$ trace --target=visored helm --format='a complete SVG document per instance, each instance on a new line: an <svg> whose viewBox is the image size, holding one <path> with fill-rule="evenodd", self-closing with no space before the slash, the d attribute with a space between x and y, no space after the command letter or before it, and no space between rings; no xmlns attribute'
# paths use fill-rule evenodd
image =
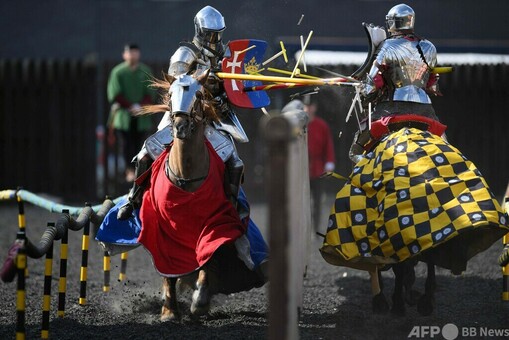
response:
<svg viewBox="0 0 509 340"><path fill-rule="evenodd" d="M194 18L195 30L195 40L204 49L204 53L210 57L217 56L221 57L224 52L224 47L222 43L222 34L226 27L224 19L220 12L210 6L206 6L199 11Z"/></svg>
<svg viewBox="0 0 509 340"><path fill-rule="evenodd" d="M414 28L415 18L415 14L412 8L405 4L400 4L391 8L386 16L386 26L388 31L392 34L403 32L413 32Z"/></svg>

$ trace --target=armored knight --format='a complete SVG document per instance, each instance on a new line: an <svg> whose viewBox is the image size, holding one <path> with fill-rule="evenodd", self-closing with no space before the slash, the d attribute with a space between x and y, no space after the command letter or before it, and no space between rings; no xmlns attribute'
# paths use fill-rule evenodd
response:
<svg viewBox="0 0 509 340"><path fill-rule="evenodd" d="M214 74L220 70L220 62L225 54L225 48L222 41L222 35L226 27L224 19L220 12L210 6L206 6L199 11L194 18L195 34L192 42L181 42L179 47L171 57L168 71L168 75L175 77L184 74L210 70L206 86L214 96L220 118L220 122L214 122L205 129L206 136L226 165L228 178L232 201L235 203L239 192L242 179L244 166L236 151L234 141L241 143L248 142L248 138L230 105L220 79ZM152 161L158 157L165 148L174 139L168 127L171 123L170 112L166 112L158 126L158 131L146 140L142 149L133 161L136 161L136 180L128 196L128 202L118 210L118 219L125 219L130 217L134 209L140 205L144 189L144 180L146 176L142 176L150 167ZM239 211L242 219L246 213Z"/></svg>
<svg viewBox="0 0 509 340"><path fill-rule="evenodd" d="M390 9L386 17L386 27L390 37L382 41L374 49L372 66L366 76L361 87L361 94L365 103L370 102L374 108L371 114L371 121L377 121L383 117L407 114L422 116L435 121L438 119L432 106L429 94L440 95L438 88L438 74L431 73L437 62L437 55L435 46L428 40L421 38L414 34L415 13L409 5L399 4ZM359 160L358 156L363 152L362 147L369 139L369 129L357 134L349 156L355 162Z"/></svg>

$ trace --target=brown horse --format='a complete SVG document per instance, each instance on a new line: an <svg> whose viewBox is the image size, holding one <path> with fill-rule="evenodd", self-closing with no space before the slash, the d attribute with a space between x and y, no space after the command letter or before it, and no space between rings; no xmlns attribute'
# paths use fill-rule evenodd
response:
<svg viewBox="0 0 509 340"><path fill-rule="evenodd" d="M174 138L165 161L165 173L168 180L175 186L188 193L194 193L200 190L210 174L214 169L211 165L211 159L214 155L210 153L210 146L206 145L205 127L209 122L218 119L211 94L204 86L208 77L208 71L197 77L186 75L175 78L165 75L166 81L157 81L153 84L158 87L169 91L164 95L162 104L146 107L142 110L144 114L165 111L171 112L171 127ZM219 293L228 294L262 286L266 281L260 270L256 271L249 269L239 257L234 243L228 242L217 248L205 264L188 274L184 275L165 274L158 268L155 260L156 269L164 275L163 282L164 303L162 308L161 321L177 320L181 317L178 306L176 285L177 279L182 278L182 282L190 284L194 291L192 296L191 315L196 316L207 314L209 310L211 295ZM145 229L145 221L143 221L143 205L142 207L142 222ZM228 201L222 205L232 204ZM218 230L216 225L214 233Z"/></svg>

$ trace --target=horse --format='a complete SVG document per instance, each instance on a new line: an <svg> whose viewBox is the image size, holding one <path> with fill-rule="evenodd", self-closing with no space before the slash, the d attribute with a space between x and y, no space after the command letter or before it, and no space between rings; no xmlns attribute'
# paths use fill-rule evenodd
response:
<svg viewBox="0 0 509 340"><path fill-rule="evenodd" d="M244 234L247 228L240 219L228 196L228 186L224 184L224 165L205 137L205 127L211 121L218 120L212 96L206 85L208 71L198 75L182 75L175 78L165 74L165 80L154 81L154 87L167 90L162 99L162 104L143 107L142 115L165 111L171 112L171 127L174 138L172 144L152 165L151 186L144 195L140 215L143 227L139 240L152 254L155 267L163 277L163 293L164 301L161 312L161 321L178 321L181 317L177 296L177 280L189 283L194 290L190 310L193 317L205 315L209 312L211 296L218 293L228 294L262 286L267 280L261 269L254 270L249 268L245 259L240 259L239 245L236 241ZM163 243L159 237L166 235L175 249L184 249L182 253L189 252L186 240L179 243L193 227L200 233L195 250L195 259L184 258L181 265L177 254L160 248L171 246ZM216 225L194 226L193 217L204 215L209 205L215 208L205 217L206 221L212 220ZM169 193L158 194L159 187L167 182ZM212 185L218 186L209 194L214 197L202 197L204 192ZM186 203L174 203L178 196L187 198ZM165 262L164 256L170 256L174 264L170 265ZM150 233L155 233L157 228L164 228L157 235L151 238ZM221 180L220 186L211 182L215 177ZM197 202L201 202L199 207L192 207ZM197 254L201 250L207 255ZM153 242L161 242L156 246Z"/></svg>
<svg viewBox="0 0 509 340"><path fill-rule="evenodd" d="M433 260L424 255L395 264L387 266L381 270L377 269L369 272L372 289L372 309L375 314L384 314L390 311L393 314L397 316L404 316L406 312L406 305L413 306L417 306L418 313L424 316L430 316L434 310L435 300L436 283L435 266ZM424 294L414 289L415 278L415 272L414 267L420 261L425 262L427 269L426 279L424 289ZM394 290L391 298L392 306L390 306L384 294L384 287L381 272L392 270L395 277Z"/></svg>
<svg viewBox="0 0 509 340"><path fill-rule="evenodd" d="M379 313L389 311L389 305L383 293L380 270L392 268L395 275L395 288L392 297L392 313L401 315L405 313L405 304L417 304L418 313L429 316L433 311L436 287L435 266L448 269L456 276L466 270L467 263L472 257L488 248L509 231L508 216L497 201L480 172L461 152L437 134L422 128L401 126L396 123L387 134L369 149L355 165L349 179L336 196L321 250L322 257L332 265L343 266L369 271L371 279L373 311ZM426 262L427 266L427 275L424 294L420 295L411 288L415 280L414 267L418 261Z"/></svg>

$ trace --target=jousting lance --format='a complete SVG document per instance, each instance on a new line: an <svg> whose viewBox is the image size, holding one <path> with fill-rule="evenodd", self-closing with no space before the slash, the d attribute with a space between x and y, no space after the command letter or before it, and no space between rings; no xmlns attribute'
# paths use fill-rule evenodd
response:
<svg viewBox="0 0 509 340"><path fill-rule="evenodd" d="M245 80L268 82L283 83L291 83L305 85L352 85L356 86L360 83L351 83L346 79L341 77L333 78L306 79L300 78L292 78L276 76L255 75L251 74L227 73L223 72L219 72L215 74L220 78L224 79Z"/></svg>

